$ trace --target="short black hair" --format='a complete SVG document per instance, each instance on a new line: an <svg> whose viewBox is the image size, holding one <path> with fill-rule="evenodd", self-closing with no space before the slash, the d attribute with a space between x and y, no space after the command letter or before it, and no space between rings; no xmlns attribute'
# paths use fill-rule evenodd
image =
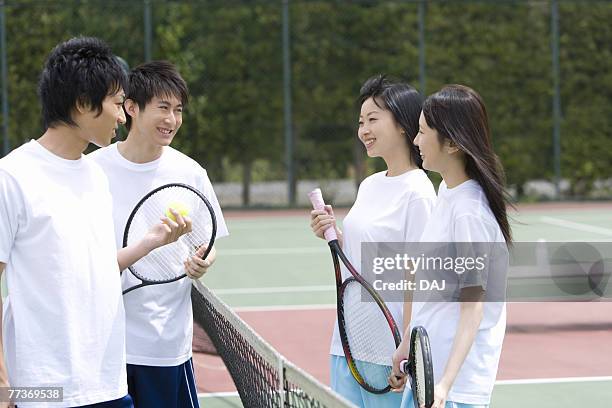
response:
<svg viewBox="0 0 612 408"><path fill-rule="evenodd" d="M412 162L420 168L422 168L422 159L417 148L413 143L419 129L419 119L423 102L423 97L415 88L406 83L387 78L383 73L372 77L365 81L361 88L358 102L360 107L367 99L372 98L374 102L379 108L390 111L398 125L404 130L407 138L409 151Z"/></svg>
<svg viewBox="0 0 612 408"><path fill-rule="evenodd" d="M92 110L96 110L98 115L102 113L102 103L107 96L115 94L127 86L127 76L109 46L102 40L92 37L76 37L57 45L50 53L45 63L38 85L38 92L42 107L43 125L45 129L62 124L70 126L76 126L71 114L78 104L89 106Z"/></svg>
<svg viewBox="0 0 612 408"><path fill-rule="evenodd" d="M167 61L153 61L139 65L130 72L129 79L129 85L126 94L126 99L130 99L137 103L140 109L144 110L146 106L154 97L173 96L180 100L183 106L187 106L189 95L187 84L173 64ZM131 117L126 114L126 126L128 130L131 128Z"/></svg>

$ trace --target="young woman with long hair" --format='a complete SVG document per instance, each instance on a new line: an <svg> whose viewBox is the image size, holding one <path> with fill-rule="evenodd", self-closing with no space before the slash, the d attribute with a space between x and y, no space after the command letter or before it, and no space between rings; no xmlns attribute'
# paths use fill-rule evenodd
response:
<svg viewBox="0 0 612 408"><path fill-rule="evenodd" d="M487 113L482 97L468 86L450 85L428 97L424 103L419 122L419 132L414 141L423 160L423 168L438 173L443 177L435 207L420 239L422 243L490 243L507 256L507 245L513 241L506 211L508 200L504 185L504 173L501 163L493 150ZM420 301L416 297L412 307L411 326L424 326L429 333L434 369L434 407L488 407L496 375L505 331L505 304L502 297L486 297L494 288L494 282L504 284L508 257L500 256L501 268L492 267L485 272L489 275L466 279L458 270L447 272L449 280L455 280L458 296L452 301ZM394 356L394 373L399 375L398 363L408 355L409 328ZM413 407L411 390L405 390L402 407ZM391 377L389 382L398 390L403 387L405 380Z"/></svg>

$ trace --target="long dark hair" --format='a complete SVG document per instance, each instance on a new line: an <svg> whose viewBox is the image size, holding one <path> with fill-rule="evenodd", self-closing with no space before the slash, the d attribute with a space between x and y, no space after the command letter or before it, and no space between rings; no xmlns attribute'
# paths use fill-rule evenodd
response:
<svg viewBox="0 0 612 408"><path fill-rule="evenodd" d="M509 197L505 189L505 175L501 162L493 150L487 112L481 96L471 88L461 85L448 85L427 98L423 105L423 113L428 126L437 131L441 144L446 139L450 139L466 156L466 172L469 177L477 181L484 191L492 211L507 243L511 243L512 235L508 220L506 207L510 204Z"/></svg>
<svg viewBox="0 0 612 408"><path fill-rule="evenodd" d="M368 98L373 98L374 102L379 108L390 111L397 124L402 128L405 133L410 156L412 163L422 169L422 160L417 147L413 143L419 128L418 122L422 106L423 98L417 90L408 84L389 79L384 75L376 75L365 81L361 88L358 102L360 107Z"/></svg>

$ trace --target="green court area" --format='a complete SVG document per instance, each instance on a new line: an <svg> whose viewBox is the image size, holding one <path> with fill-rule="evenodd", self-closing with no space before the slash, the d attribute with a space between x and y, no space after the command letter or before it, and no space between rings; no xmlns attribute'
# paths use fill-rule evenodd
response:
<svg viewBox="0 0 612 408"><path fill-rule="evenodd" d="M540 380L529 383L513 382L500 382L495 386L491 404L491 408L512 408L516 407L527 408L550 408L579 407L602 408L609 407L612 403L612 377L605 379L587 379L562 381L558 380Z"/></svg>
<svg viewBox="0 0 612 408"><path fill-rule="evenodd" d="M334 280L327 245L310 232L308 210L302 215L274 217L272 213L250 218L236 218L228 217L229 236L218 241L218 259L214 269L204 278L204 282L227 303L235 307L244 307L327 304L335 304ZM511 214L513 234L516 241L574 241L603 242L612 240L612 206L589 208L585 204L585 209L539 209L533 206L526 210Z"/></svg>
<svg viewBox="0 0 612 408"><path fill-rule="evenodd" d="M327 305L335 307L335 286L327 245L321 240L314 237L310 230L308 211L303 214L276 216L272 213L246 217L237 217L228 212L228 225L231 235L218 241L218 260L213 270L205 276L204 282L227 303L238 309L272 310L277 309L307 308L312 305ZM612 407L612 377L594 377L590 378L571 378L543 380L520 379L509 381L499 381L495 386L491 407L495 408L526 407L551 408L583 406L596 407ZM601 242L612 241L612 206L587 206L583 208L553 208L533 206L512 214L513 233L516 241L535 242L539 240ZM241 407L240 400L236 394L223 394L201 395L202 407ZM529 360L516 364L529 366Z"/></svg>

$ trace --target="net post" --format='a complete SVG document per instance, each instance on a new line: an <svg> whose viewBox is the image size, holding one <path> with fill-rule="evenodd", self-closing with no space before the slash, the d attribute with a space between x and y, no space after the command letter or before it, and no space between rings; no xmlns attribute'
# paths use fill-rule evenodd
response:
<svg viewBox="0 0 612 408"><path fill-rule="evenodd" d="M279 397L280 407L284 408L285 406L285 373L283 359L281 355L278 355L278 365Z"/></svg>

